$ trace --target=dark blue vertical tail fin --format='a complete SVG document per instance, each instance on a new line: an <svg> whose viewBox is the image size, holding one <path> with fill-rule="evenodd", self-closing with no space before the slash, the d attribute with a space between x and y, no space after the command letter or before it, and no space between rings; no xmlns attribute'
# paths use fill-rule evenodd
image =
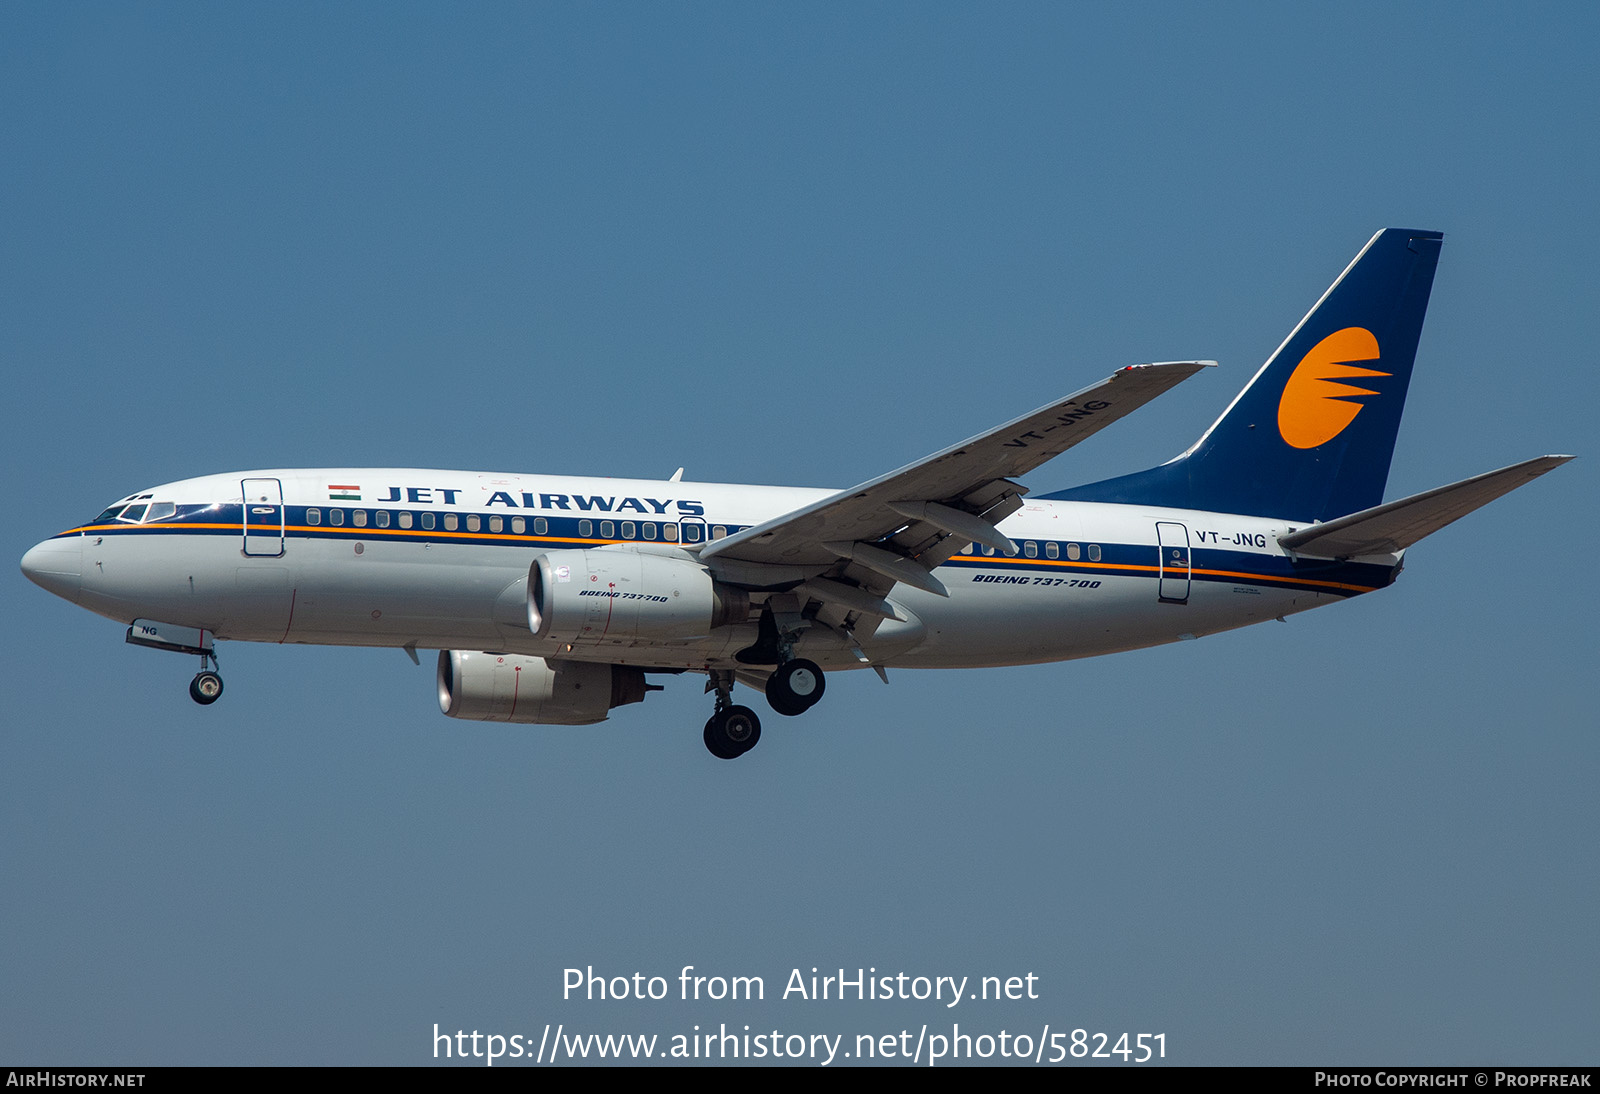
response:
<svg viewBox="0 0 1600 1094"><path fill-rule="evenodd" d="M1438 232L1386 228L1374 236L1210 429L1182 456L1149 470L1051 494L1048 498L1128 503L1277 517L1300 521L1327 520L1381 503L1442 240Z"/></svg>

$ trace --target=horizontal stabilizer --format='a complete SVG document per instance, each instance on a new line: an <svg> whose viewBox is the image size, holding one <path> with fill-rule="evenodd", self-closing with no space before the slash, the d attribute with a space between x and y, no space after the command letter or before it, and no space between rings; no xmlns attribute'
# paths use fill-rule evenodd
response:
<svg viewBox="0 0 1600 1094"><path fill-rule="evenodd" d="M1299 553L1332 558L1345 558L1392 553L1404 549L1462 517L1574 458L1566 455L1547 455L1283 535L1277 541L1284 547Z"/></svg>

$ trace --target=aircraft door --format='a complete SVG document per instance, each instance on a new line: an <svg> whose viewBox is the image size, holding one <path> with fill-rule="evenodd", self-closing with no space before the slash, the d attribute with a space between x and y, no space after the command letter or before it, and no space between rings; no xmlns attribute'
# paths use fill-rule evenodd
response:
<svg viewBox="0 0 1600 1094"><path fill-rule="evenodd" d="M278 557L284 555L284 536L285 512L282 500L281 482L277 479L256 478L242 480L243 494L243 553L248 556Z"/></svg>
<svg viewBox="0 0 1600 1094"><path fill-rule="evenodd" d="M680 531L680 542L685 545L690 545L704 542L708 539L707 525L703 519L696 517L688 517L679 521Z"/></svg>
<svg viewBox="0 0 1600 1094"><path fill-rule="evenodd" d="M1189 595L1191 576L1190 550L1187 526L1176 522L1157 522L1156 527L1158 540L1159 564L1158 597L1162 602L1186 603Z"/></svg>

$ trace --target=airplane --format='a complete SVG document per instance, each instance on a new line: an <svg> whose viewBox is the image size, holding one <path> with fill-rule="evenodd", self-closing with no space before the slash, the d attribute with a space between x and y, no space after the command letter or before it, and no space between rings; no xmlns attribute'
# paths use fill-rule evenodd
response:
<svg viewBox="0 0 1600 1094"><path fill-rule="evenodd" d="M27 577L50 592L128 626L126 642L200 657L190 696L207 705L223 693L214 644L223 640L401 648L419 665L418 649L437 650L436 692L442 713L460 719L565 725L589 725L661 688L650 675L704 673L715 704L701 738L714 757L734 760L760 741L761 719L733 696L737 683L758 689L779 716L800 716L823 697L829 671L983 667L1054 662L1149 647L1272 620L1390 586L1412 544L1573 457L1546 455L1389 503L1382 498L1443 236L1437 232L1388 228L1375 234L1208 430L1179 457L1144 471L1033 497L1017 480L1215 362L1179 361L1127 366L1090 387L845 491L690 482L573 477L394 468L276 469L211 474L141 490L28 550L20 564Z"/></svg>

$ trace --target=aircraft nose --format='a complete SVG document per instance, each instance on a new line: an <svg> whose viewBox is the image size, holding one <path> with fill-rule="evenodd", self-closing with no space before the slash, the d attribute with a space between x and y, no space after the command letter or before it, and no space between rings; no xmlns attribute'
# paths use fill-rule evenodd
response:
<svg viewBox="0 0 1600 1094"><path fill-rule="evenodd" d="M31 548L21 559L21 571L34 583L54 594L74 602L78 600L81 589L82 536L75 535L46 540Z"/></svg>

